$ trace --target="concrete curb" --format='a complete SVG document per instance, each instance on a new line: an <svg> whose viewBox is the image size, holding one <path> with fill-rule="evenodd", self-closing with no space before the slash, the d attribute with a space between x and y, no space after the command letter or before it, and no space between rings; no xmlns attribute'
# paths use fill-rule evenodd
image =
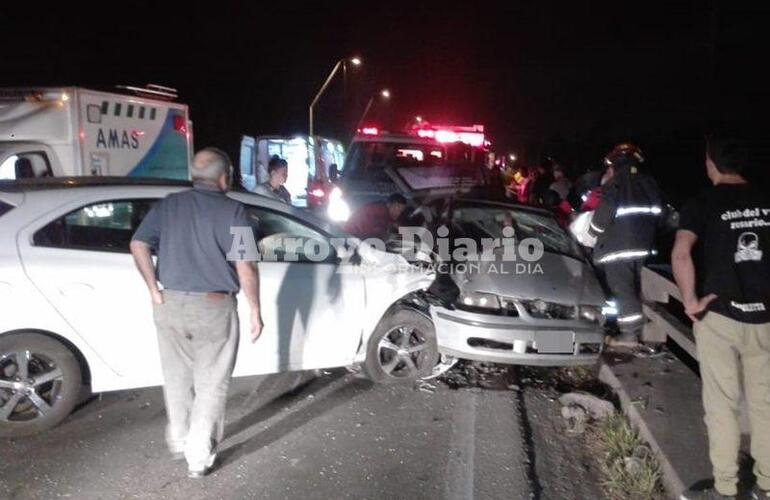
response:
<svg viewBox="0 0 770 500"><path fill-rule="evenodd" d="M661 447L650 430L644 419L636 407L632 402L631 398L611 369L607 364L601 363L599 375L599 379L612 388L618 397L624 412L638 432L642 439L647 442L659 461L662 471L662 480L664 488L671 498L676 499L688 488L664 453Z"/></svg>

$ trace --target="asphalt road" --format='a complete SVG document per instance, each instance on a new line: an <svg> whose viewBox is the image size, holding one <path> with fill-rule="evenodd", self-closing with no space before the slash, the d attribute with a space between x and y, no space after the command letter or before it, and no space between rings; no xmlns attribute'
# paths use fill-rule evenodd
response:
<svg viewBox="0 0 770 500"><path fill-rule="evenodd" d="M503 373L484 387L451 387L439 381L420 387L375 385L358 375L342 370L313 375L309 373L237 379L232 386L220 467L205 479L187 480L184 461L171 461L162 442L165 419L160 388L105 394L84 404L58 428L36 437L0 441L0 498L5 499L244 499L574 499L602 499L591 458L586 456L580 437L566 435L553 390L531 387L517 379L514 371Z"/></svg>

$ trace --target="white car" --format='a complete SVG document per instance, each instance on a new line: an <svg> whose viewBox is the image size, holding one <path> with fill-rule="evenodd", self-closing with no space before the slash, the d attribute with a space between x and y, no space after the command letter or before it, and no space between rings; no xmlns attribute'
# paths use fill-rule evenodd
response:
<svg viewBox="0 0 770 500"><path fill-rule="evenodd" d="M153 203L170 193L190 188L189 184L106 178L59 178L0 185L0 437L34 433L52 427L66 417L78 401L83 385L100 392L159 385L163 382L149 295L128 251L131 236ZM362 362L371 377L381 381L409 380L429 374L438 359L435 334L423 293L435 278L431 270L410 265L401 255L360 246L351 260L343 261L334 253L323 263L300 257L298 262L258 262L263 333L256 345L249 341L249 320L242 321L242 335L234 376L346 366ZM260 237L283 234L321 241L345 235L309 213L255 194L232 192L227 195L246 204L251 218L258 220ZM238 304L242 319L249 317L245 299Z"/></svg>

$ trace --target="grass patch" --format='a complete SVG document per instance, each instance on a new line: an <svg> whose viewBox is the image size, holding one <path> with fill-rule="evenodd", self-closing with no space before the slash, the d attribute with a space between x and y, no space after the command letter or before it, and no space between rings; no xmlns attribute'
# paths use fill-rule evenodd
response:
<svg viewBox="0 0 770 500"><path fill-rule="evenodd" d="M617 413L594 426L595 442L599 449L601 460L600 468L602 476L602 484L607 490L607 497L613 500L651 500L664 499L665 495L661 481L661 470L657 459L630 424L626 417L620 413Z"/></svg>

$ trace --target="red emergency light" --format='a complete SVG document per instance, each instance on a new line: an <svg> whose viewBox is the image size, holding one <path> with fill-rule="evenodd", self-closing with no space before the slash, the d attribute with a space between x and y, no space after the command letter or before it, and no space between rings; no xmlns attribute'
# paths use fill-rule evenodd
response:
<svg viewBox="0 0 770 500"><path fill-rule="evenodd" d="M474 125L470 127L460 126L444 126L430 125L423 121L417 125L413 126L411 132L419 137L435 139L437 142L448 143L462 142L473 147L483 147L486 142L483 125Z"/></svg>
<svg viewBox="0 0 770 500"><path fill-rule="evenodd" d="M369 135L374 136L379 135L380 131L377 127L366 127L359 129L359 133L363 134L364 135Z"/></svg>

